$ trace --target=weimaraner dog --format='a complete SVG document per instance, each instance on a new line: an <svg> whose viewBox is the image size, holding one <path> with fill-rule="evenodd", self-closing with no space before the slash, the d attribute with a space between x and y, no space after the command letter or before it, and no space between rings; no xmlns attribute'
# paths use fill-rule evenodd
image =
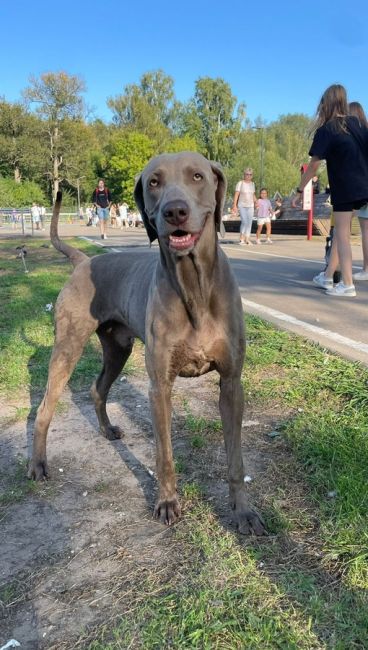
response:
<svg viewBox="0 0 368 650"><path fill-rule="evenodd" d="M244 359L245 339L242 307L239 291L227 259L218 243L217 232L220 228L226 182L221 167L197 153L182 152L175 154L162 154L149 162L136 183L135 198L151 242L158 238L160 252L150 251L138 257L133 253L110 253L90 258L59 239L57 227L61 196L57 199L51 225L52 244L70 259L75 269L70 279L59 295L55 309L55 343L50 362L47 389L36 418L32 458L28 477L39 480L47 478L46 437L57 402L91 334L96 331L103 347L103 368L91 391L101 431L109 439L119 438L122 430L111 424L106 411L106 399L112 383L118 376L132 351L135 336L145 342L145 360L150 382L149 394L153 427L157 446L157 472L159 492L154 514L161 522L171 525L180 517L171 439L171 391L176 376L195 377L216 369L221 377L219 405L227 455L230 499L240 533L265 534L262 518L249 506L244 481L244 472L241 448L241 429L244 401L240 378Z"/></svg>

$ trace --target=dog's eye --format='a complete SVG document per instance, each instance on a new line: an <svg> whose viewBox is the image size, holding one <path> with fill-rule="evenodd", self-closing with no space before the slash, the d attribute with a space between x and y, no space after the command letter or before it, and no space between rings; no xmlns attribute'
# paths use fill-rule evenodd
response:
<svg viewBox="0 0 368 650"><path fill-rule="evenodd" d="M197 172L198 173L194 173L193 178L193 180L198 182L199 181L203 179L203 178L202 174L201 174Z"/></svg>
<svg viewBox="0 0 368 650"><path fill-rule="evenodd" d="M158 187L159 183L157 179L156 178L152 178L149 182L149 186L153 188L154 188Z"/></svg>

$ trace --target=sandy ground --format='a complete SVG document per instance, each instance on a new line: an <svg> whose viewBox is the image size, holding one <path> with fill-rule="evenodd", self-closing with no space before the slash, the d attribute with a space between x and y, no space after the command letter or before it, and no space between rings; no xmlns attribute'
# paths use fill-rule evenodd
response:
<svg viewBox="0 0 368 650"><path fill-rule="evenodd" d="M94 638L93 628L114 619L128 597L132 580L136 586L142 572L165 568L175 552L175 528L167 529L151 518L156 493L155 458L147 393L148 381L142 369L137 376L123 377L111 390L108 410L113 423L119 423L125 434L121 440L110 442L99 434L93 406L88 392L73 394L69 388L65 390L59 411L51 423L48 440L48 456L52 478L46 484L32 484L25 479L25 462L31 442L33 420L10 422L17 406L31 406L28 396L2 405L3 425L0 438L0 466L2 491L9 500L0 511L1 529L0 591L1 597L0 646L12 637L20 642L23 650L86 647L81 640L86 632L89 640ZM185 477L179 477L179 482L206 480L207 496L224 525L231 526L227 500L226 461L221 433L212 434L205 450L196 450L190 443L190 432L186 431L184 405L192 414L218 419L218 378L215 372L199 379L177 379L174 389L173 443L176 457L185 458ZM274 415L263 415L263 420L252 422L249 410L243 422L246 473L254 477L264 472L271 461L269 443L264 441L264 431L274 426ZM254 448L254 435L259 439L260 448Z"/></svg>

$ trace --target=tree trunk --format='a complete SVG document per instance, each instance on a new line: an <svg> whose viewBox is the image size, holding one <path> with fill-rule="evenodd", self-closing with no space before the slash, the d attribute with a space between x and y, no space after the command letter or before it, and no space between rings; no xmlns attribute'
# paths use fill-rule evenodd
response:
<svg viewBox="0 0 368 650"><path fill-rule="evenodd" d="M21 183L21 173L19 167L16 165L14 168L14 179L16 183Z"/></svg>
<svg viewBox="0 0 368 650"><path fill-rule="evenodd" d="M59 190L60 179L59 178L59 173L60 159L58 155L58 150L57 143L59 134L57 125L55 126L52 133L51 138L51 155L53 163L52 182L52 188L53 202L55 202L57 193Z"/></svg>

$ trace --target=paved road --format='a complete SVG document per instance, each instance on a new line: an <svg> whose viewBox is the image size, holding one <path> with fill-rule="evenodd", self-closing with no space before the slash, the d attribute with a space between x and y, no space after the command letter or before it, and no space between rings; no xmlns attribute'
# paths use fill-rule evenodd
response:
<svg viewBox="0 0 368 650"><path fill-rule="evenodd" d="M273 245L239 246L236 235L227 234L221 245L228 256L239 284L243 300L244 308L247 312L259 315L281 327L295 332L310 339L351 359L360 361L368 365L368 320L367 313L368 291L368 282L357 283L357 297L349 299L329 297L311 283L312 277L322 269L322 261L324 253L324 239L318 236L309 242L304 237L279 235L273 237ZM143 254L148 247L148 240L143 230L133 230L123 231L110 229L108 239L102 242L96 229L76 225L61 225L61 236L67 237L72 235L85 237L99 245L117 251L124 247L136 247L137 254ZM359 268L362 262L360 240L353 242L353 263L355 268ZM36 233L36 237L48 237L48 233ZM0 237L6 234L3 227L0 231Z"/></svg>

